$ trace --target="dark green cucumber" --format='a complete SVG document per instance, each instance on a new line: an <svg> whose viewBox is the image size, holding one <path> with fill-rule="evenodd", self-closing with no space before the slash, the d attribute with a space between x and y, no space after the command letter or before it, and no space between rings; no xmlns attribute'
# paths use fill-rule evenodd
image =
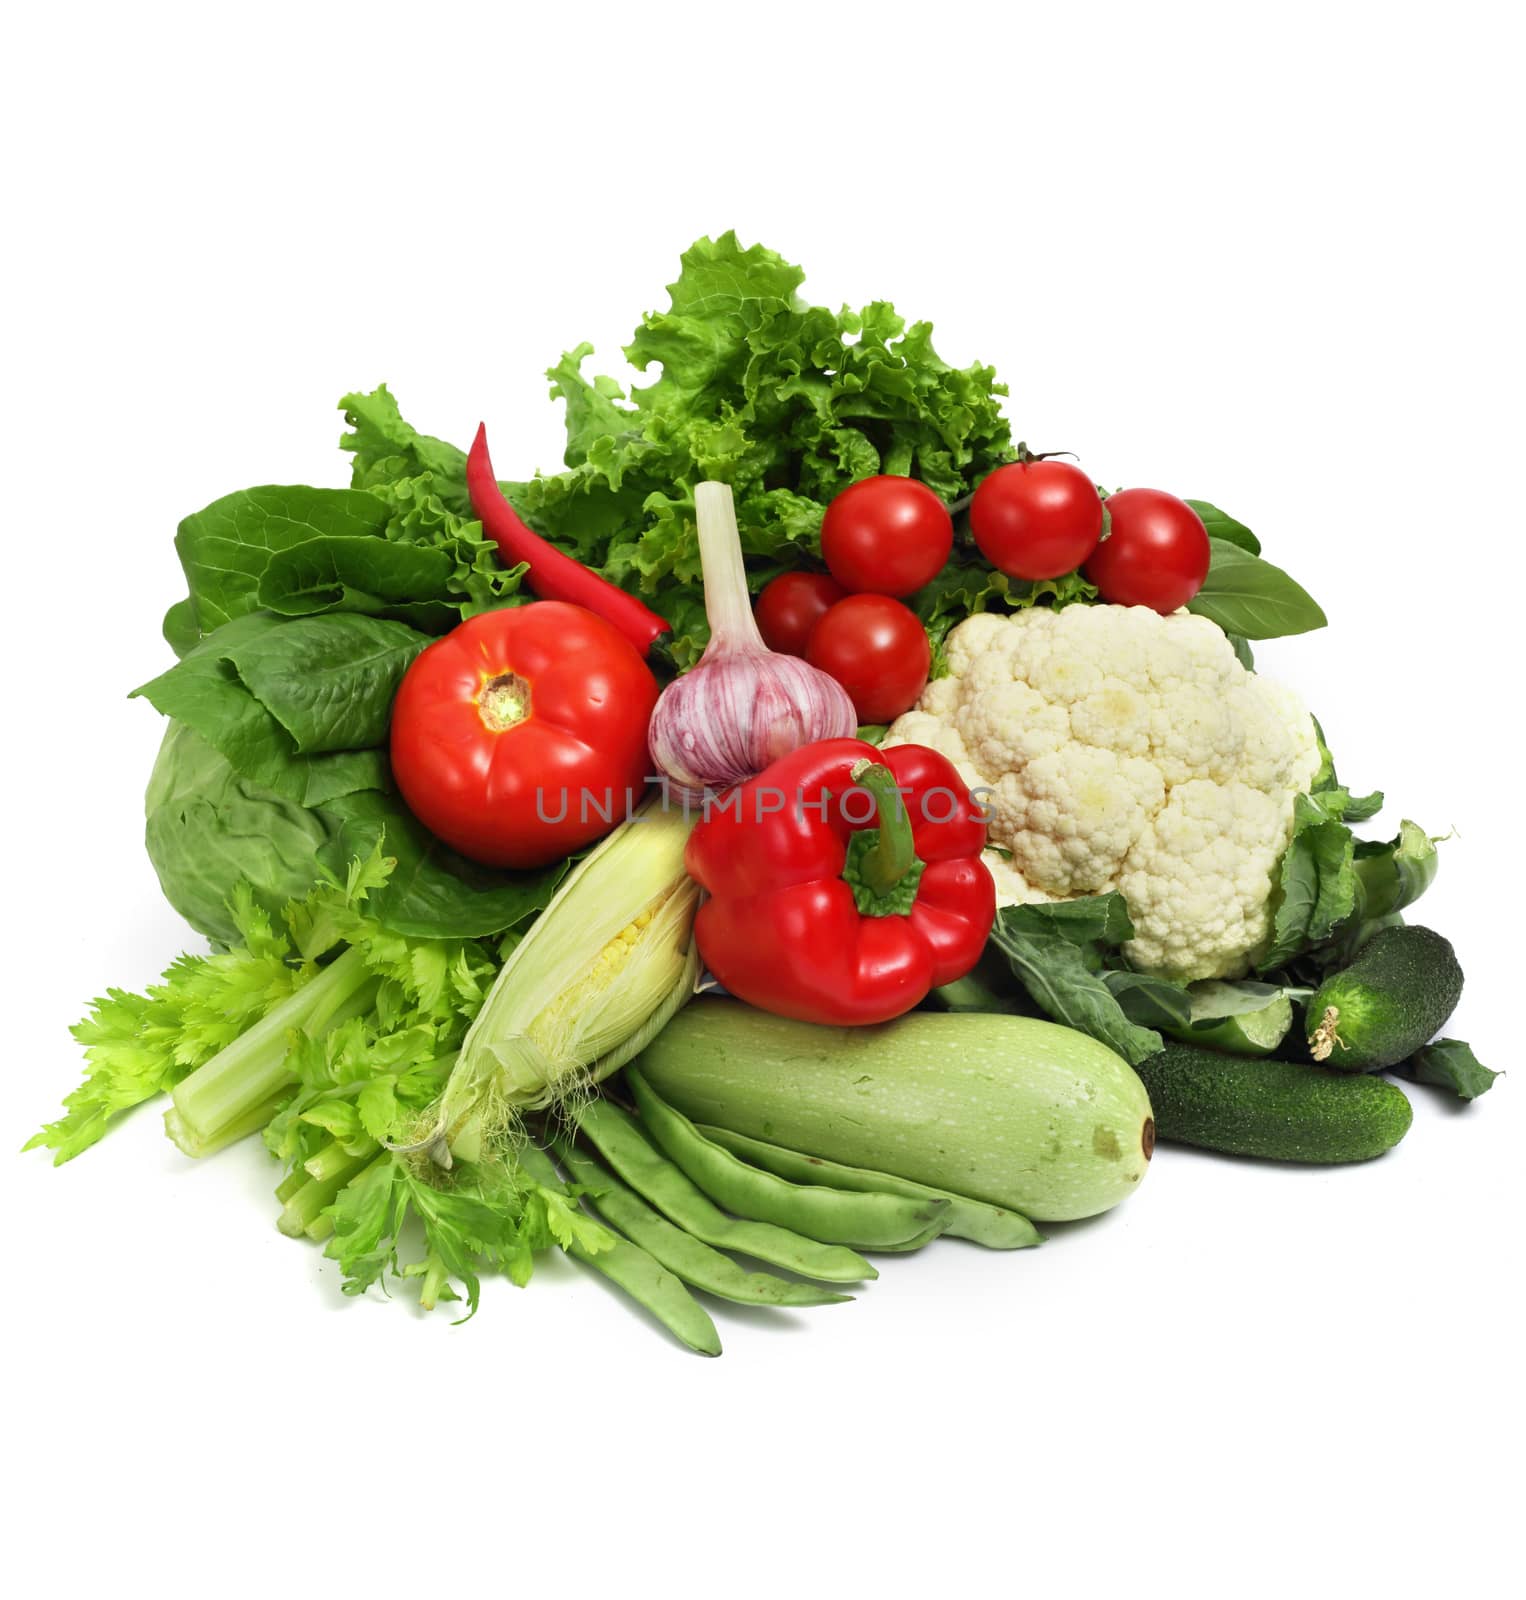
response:
<svg viewBox="0 0 1526 1600"><path fill-rule="evenodd" d="M1463 988L1463 975L1449 941L1423 926L1390 927L1372 936L1349 967L1325 980L1309 1001L1306 1017L1311 1054L1315 1060L1346 1071L1382 1070L1406 1060L1435 1036L1455 1010Z"/></svg>
<svg viewBox="0 0 1526 1600"><path fill-rule="evenodd" d="M1314 1066L1269 1059L1224 1055L1179 1044L1169 1044L1134 1067L1148 1091L1155 1116L1157 1139L1231 1153L1280 1160L1326 1163L1354 1162L1374 1158L1398 1143L1410 1126L1412 1108L1398 1087L1379 1077L1354 1076Z"/></svg>

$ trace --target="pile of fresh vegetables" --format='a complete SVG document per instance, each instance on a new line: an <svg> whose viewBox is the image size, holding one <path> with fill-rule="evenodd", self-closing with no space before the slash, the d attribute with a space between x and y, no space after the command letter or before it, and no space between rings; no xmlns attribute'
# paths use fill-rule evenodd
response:
<svg viewBox="0 0 1526 1600"><path fill-rule="evenodd" d="M944 1233L1000 1250L1037 1244L1036 1222L1094 1215L1134 1192L1158 1139L1292 1162L1365 1161L1404 1137L1411 1110L1390 1072L1476 1098L1494 1079L1462 1042L1438 1038L1463 989L1452 946L1405 917L1436 874L1438 840L1407 819L1389 839L1354 835L1383 802L1342 785L1318 725L1292 693L1254 672L1252 642L1323 626L1323 612L1241 524L1209 504L1142 487L1107 494L1079 464L1013 443L991 368L953 369L884 302L834 313L802 301L799 269L728 234L688 251L666 311L645 317L625 354L655 380L632 391L583 375L584 345L550 371L568 420L565 471L500 483L480 429L469 453L412 429L385 388L345 397L351 487L264 486L233 493L185 519L176 538L188 590L163 621L175 664L136 691L170 720L147 790L147 847L167 897L212 948L180 957L143 995L110 990L77 1028L88 1075L33 1143L68 1161L132 1106L166 1095L169 1136L195 1158L257 1135L279 1165L277 1225L321 1243L355 1294L391 1275L416 1279L423 1304L477 1297L485 1271L527 1281L536 1252L556 1245L623 1287L692 1349L719 1353L715 1324L692 1292L769 1306L819 1306L876 1272L864 1253L912 1251Z"/></svg>

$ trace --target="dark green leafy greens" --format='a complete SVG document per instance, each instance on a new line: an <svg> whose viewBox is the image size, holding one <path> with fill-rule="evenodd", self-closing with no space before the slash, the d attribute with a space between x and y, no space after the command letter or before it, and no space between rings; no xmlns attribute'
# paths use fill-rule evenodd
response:
<svg viewBox="0 0 1526 1600"><path fill-rule="evenodd" d="M1187 503L1197 512L1211 538L1227 541L1253 556L1259 555L1261 551L1260 541L1251 529L1206 500L1187 499Z"/></svg>
<svg viewBox="0 0 1526 1600"><path fill-rule="evenodd" d="M379 747L387 737L392 699L407 667L430 642L428 637L398 623L349 614L286 621L257 611L225 624L195 646L171 669L134 692L212 745L242 776L310 807L356 788L382 788L390 782Z"/></svg>
<svg viewBox="0 0 1526 1600"><path fill-rule="evenodd" d="M1237 542L1210 528L1211 562L1207 578L1196 596L1188 604L1189 611L1208 617L1231 635L1251 641L1302 633L1327 625L1323 610L1296 581L1281 569L1252 552L1244 542Z"/></svg>
<svg viewBox="0 0 1526 1600"><path fill-rule="evenodd" d="M1451 1039L1436 1039L1395 1071L1418 1082L1452 1090L1461 1099L1472 1100L1487 1092L1500 1073L1482 1066L1467 1043Z"/></svg>
<svg viewBox="0 0 1526 1600"><path fill-rule="evenodd" d="M429 643L428 636L398 622L346 611L289 620L253 611L224 624L192 647L175 666L137 691L173 720L149 789L147 845L166 895L188 921L219 943L237 936L226 907L231 887L241 881L271 914L311 883L315 858L336 873L384 845L398 867L376 894L372 910L397 931L416 937L474 937L495 934L531 916L547 902L561 873L555 867L536 873L496 873L464 860L425 832L394 793L385 748L393 696L406 668Z"/></svg>
<svg viewBox="0 0 1526 1600"><path fill-rule="evenodd" d="M1162 995L1175 986L1161 980L1128 975L1134 983L1103 971L1104 960L1134 935L1123 895L1115 892L1067 901L1005 907L998 912L991 938L1032 1000L1053 1020L1091 1035L1135 1064L1163 1048L1159 1033L1131 1018L1139 1014L1153 1022L1176 1006ZM1187 1007L1184 994L1179 1013L1184 1019Z"/></svg>
<svg viewBox="0 0 1526 1600"><path fill-rule="evenodd" d="M423 828L394 793L368 788L335 798L323 810L334 833L322 852L323 862L333 870L343 861L383 846L398 863L392 877L372 902L377 916L396 931L414 937L485 937L518 927L539 912L550 900L566 868L566 862L527 872L504 872L478 865L457 854Z"/></svg>
<svg viewBox="0 0 1526 1600"><path fill-rule="evenodd" d="M1339 779L1331 753L1316 720L1321 765L1307 794L1296 797L1292 836L1280 864L1273 892L1273 933L1257 968L1265 974L1287 966L1292 960L1320 948L1347 949L1362 917L1363 874L1376 882L1384 873L1380 858L1398 846L1359 845L1349 824L1369 819L1381 809L1384 797L1380 791L1357 797ZM1359 847L1370 864L1358 871ZM1413 899L1429 884L1430 878L1415 885Z"/></svg>

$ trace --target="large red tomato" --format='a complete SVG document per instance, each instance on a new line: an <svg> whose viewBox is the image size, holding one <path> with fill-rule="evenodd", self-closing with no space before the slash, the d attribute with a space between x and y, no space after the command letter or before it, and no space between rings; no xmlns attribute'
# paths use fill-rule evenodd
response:
<svg viewBox="0 0 1526 1600"><path fill-rule="evenodd" d="M970 528L984 557L1005 574L1028 581L1053 579L1076 569L1095 551L1103 529L1103 505L1095 486L1081 469L1058 459L1023 459L997 468L977 488L969 509Z"/></svg>
<svg viewBox="0 0 1526 1600"><path fill-rule="evenodd" d="M811 632L806 654L807 662L836 679L850 696L861 723L887 723L911 708L925 688L932 664L928 635L916 615L900 601L876 594L852 594L832 606Z"/></svg>
<svg viewBox="0 0 1526 1600"><path fill-rule="evenodd" d="M846 591L907 596L931 581L950 558L954 530L949 510L930 487L917 480L895 475L881 475L858 481L837 494L828 506L821 527L821 552L833 577Z"/></svg>
<svg viewBox="0 0 1526 1600"><path fill-rule="evenodd" d="M578 605L546 601L479 614L427 648L410 667L396 696L392 712L391 757L396 781L409 808L431 832L469 858L494 867L531 868L558 859L604 835L641 800L647 765L647 725L658 695L656 680L631 643L611 625Z"/></svg>
<svg viewBox="0 0 1526 1600"><path fill-rule="evenodd" d="M1149 607L1165 615L1187 604L1202 588L1210 566L1212 547L1202 519L1188 503L1161 490L1128 489L1111 496L1107 502L1111 530L1085 564L1085 577L1097 586L1102 600L1112 604Z"/></svg>

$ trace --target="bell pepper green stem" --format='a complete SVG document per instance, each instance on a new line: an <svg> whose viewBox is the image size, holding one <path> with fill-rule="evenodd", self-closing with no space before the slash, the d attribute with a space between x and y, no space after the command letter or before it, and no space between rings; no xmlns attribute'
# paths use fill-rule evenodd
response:
<svg viewBox="0 0 1526 1600"><path fill-rule="evenodd" d="M864 851L858 862L859 875L867 887L882 894L890 890L906 876L916 862L911 822L893 774L888 768L866 760L856 763L850 773L852 780L874 798L878 821L876 843Z"/></svg>

